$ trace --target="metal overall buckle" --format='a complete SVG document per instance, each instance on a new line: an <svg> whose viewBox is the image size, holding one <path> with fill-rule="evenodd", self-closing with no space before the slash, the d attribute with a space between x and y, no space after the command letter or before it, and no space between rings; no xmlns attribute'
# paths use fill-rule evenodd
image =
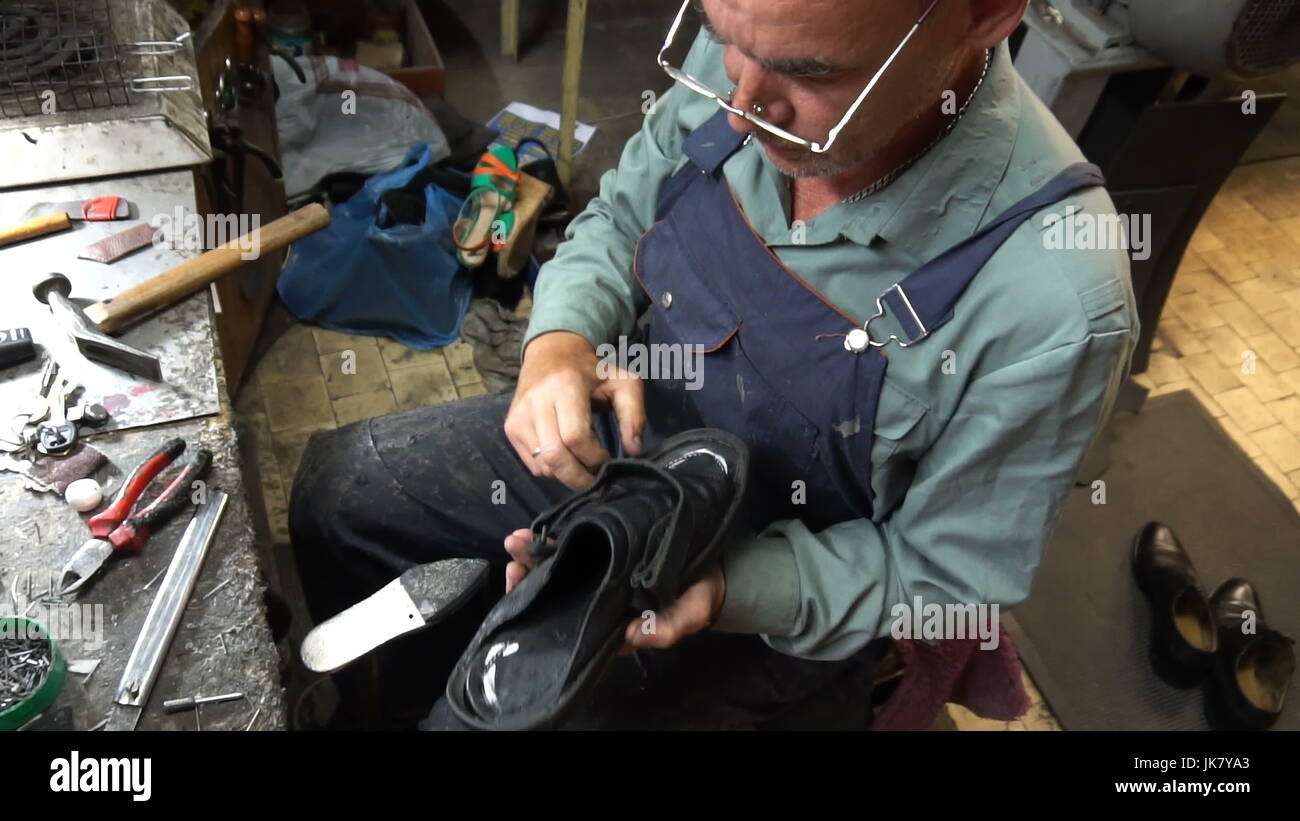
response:
<svg viewBox="0 0 1300 821"><path fill-rule="evenodd" d="M884 291L876 300L877 313L866 320L861 328L856 328L846 335L844 345L846 350L855 354L861 354L871 348L883 348L893 341L901 348L906 348L926 338L930 333L921 320L901 286L896 283ZM892 293L896 293L910 316L911 321L921 332L914 337L904 340L893 334L883 341L875 341L870 334L870 326L872 322L885 316L884 300Z"/></svg>

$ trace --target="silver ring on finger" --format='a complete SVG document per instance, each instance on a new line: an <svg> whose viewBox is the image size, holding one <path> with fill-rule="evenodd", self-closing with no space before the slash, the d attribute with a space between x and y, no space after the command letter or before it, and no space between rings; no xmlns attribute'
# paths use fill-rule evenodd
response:
<svg viewBox="0 0 1300 821"><path fill-rule="evenodd" d="M535 457L541 455L543 449L540 447L535 447L532 451L532 455Z"/></svg>

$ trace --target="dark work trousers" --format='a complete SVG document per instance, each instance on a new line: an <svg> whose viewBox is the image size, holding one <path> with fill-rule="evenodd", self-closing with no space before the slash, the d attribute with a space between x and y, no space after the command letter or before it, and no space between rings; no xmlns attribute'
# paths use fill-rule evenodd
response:
<svg viewBox="0 0 1300 821"><path fill-rule="evenodd" d="M346 706L357 720L398 727L432 710L421 726L427 729L463 729L442 696L449 671L492 604L504 592L505 536L571 494L559 481L531 476L502 430L511 395L501 392L363 421L312 436L293 485L289 522L296 560L314 622L318 623L371 594L412 565L456 557L482 557L493 563L488 589L480 599L434 628L399 639L334 676ZM566 726L577 729L639 729L706 728L771 721L778 727L792 715L807 715L811 726L864 728L868 720L871 671L886 645L878 640L849 660L829 662L795 658L773 651L758 636L702 631L665 650L648 650L622 656ZM611 454L621 455L613 417L602 414L596 424L598 436ZM379 715L361 709L365 693L378 693Z"/></svg>

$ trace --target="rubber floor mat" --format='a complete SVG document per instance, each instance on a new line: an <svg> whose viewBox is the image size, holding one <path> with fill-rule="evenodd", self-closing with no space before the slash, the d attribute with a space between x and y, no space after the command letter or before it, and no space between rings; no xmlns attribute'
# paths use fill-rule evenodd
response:
<svg viewBox="0 0 1300 821"><path fill-rule="evenodd" d="M1147 521L1159 520L1173 527L1192 559L1207 597L1225 577L1240 576L1257 585L1266 622L1292 638L1300 639L1300 516L1282 492L1251 462L1190 393L1184 391L1151 398L1139 413L1116 416L1111 464L1104 474L1104 504L1096 504L1094 487L1078 487L1071 495L1028 600L1004 618L1027 669L1063 727L1072 730L1208 730L1203 710L1203 685L1184 691L1165 684L1153 674L1148 649L1150 614L1130 570L1131 541ZM1286 709L1272 729L1300 729L1300 682L1293 681Z"/></svg>

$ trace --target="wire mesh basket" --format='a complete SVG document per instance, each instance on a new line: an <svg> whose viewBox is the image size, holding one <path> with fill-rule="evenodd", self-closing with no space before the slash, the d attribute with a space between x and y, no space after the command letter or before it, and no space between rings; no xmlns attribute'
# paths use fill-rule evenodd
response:
<svg viewBox="0 0 1300 821"><path fill-rule="evenodd" d="M160 62L180 49L181 41L146 41L122 38L110 0L0 0L0 118L29 117L45 114L129 106L132 94L189 89L194 81L187 75L157 73L153 76L141 76L145 61Z"/></svg>

